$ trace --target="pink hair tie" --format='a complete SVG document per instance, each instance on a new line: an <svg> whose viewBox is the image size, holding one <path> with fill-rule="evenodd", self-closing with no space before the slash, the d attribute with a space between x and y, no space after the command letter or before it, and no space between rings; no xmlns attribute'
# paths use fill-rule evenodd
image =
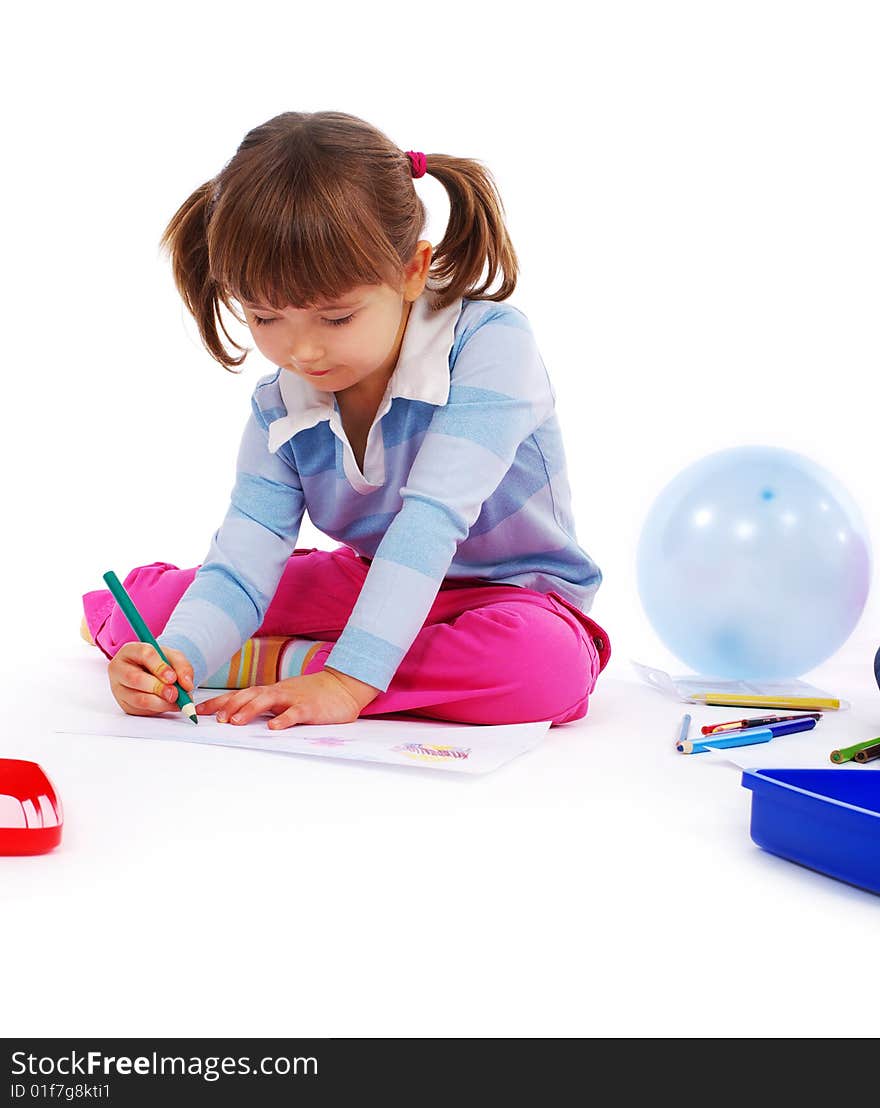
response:
<svg viewBox="0 0 880 1108"><path fill-rule="evenodd" d="M426 157L424 153L413 151L407 151L406 153L410 160L411 164L411 176L416 179L423 177L426 171Z"/></svg>

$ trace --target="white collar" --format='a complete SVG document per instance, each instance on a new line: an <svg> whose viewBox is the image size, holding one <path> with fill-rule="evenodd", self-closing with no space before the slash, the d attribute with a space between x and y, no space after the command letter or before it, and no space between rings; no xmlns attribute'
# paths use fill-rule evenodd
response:
<svg viewBox="0 0 880 1108"><path fill-rule="evenodd" d="M449 390L449 354L453 345L455 327L462 309L461 298L441 310L433 310L434 292L429 286L413 304L407 324L398 360L376 418L381 418L397 396L438 406L447 404ZM331 418L335 410L333 392L322 392L291 371L280 369L279 387L287 414L269 424L268 446L272 454L299 432Z"/></svg>

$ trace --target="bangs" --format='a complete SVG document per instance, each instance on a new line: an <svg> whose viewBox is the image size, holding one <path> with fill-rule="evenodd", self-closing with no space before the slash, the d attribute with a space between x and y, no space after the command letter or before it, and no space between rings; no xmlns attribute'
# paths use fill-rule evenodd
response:
<svg viewBox="0 0 880 1108"><path fill-rule="evenodd" d="M402 273L403 264L381 226L374 199L355 185L313 170L300 162L294 167L286 162L268 171L263 163L258 174L242 173L224 184L209 216L207 239L210 273L226 306L233 310L230 300L244 300L276 309L288 306L306 308L337 300L357 286L391 283Z"/></svg>

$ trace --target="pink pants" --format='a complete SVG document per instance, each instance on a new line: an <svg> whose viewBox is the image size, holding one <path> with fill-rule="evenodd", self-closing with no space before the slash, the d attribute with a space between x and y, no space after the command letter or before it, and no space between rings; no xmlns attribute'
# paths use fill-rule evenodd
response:
<svg viewBox="0 0 880 1108"><path fill-rule="evenodd" d="M363 710L362 717L395 713L475 724L498 724L549 720L558 725L585 717L598 676L611 654L606 634L598 625L555 593L545 594L525 588L474 581L444 581L422 629L397 669L390 686ZM346 624L369 569L369 561L345 546L332 551L297 549L290 558L258 635L281 635L327 641L305 668L308 673L320 670ZM160 634L178 601L194 577L196 569L181 570L164 562L135 568L123 582L154 635ZM109 658L135 635L108 590L100 590L83 596L87 625L98 646Z"/></svg>

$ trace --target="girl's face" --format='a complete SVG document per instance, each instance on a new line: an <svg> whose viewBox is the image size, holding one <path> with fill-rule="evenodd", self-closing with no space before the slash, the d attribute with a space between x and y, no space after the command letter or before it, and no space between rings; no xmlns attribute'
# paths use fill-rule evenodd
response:
<svg viewBox="0 0 880 1108"><path fill-rule="evenodd" d="M419 242L415 257L405 271L402 288L397 290L386 284L358 286L339 300L304 309L288 308L273 310L264 305L242 302L245 317L257 348L274 365L297 374L322 392L339 392L370 378L383 388L394 369L402 342L411 304L424 290L431 258L431 243Z"/></svg>

